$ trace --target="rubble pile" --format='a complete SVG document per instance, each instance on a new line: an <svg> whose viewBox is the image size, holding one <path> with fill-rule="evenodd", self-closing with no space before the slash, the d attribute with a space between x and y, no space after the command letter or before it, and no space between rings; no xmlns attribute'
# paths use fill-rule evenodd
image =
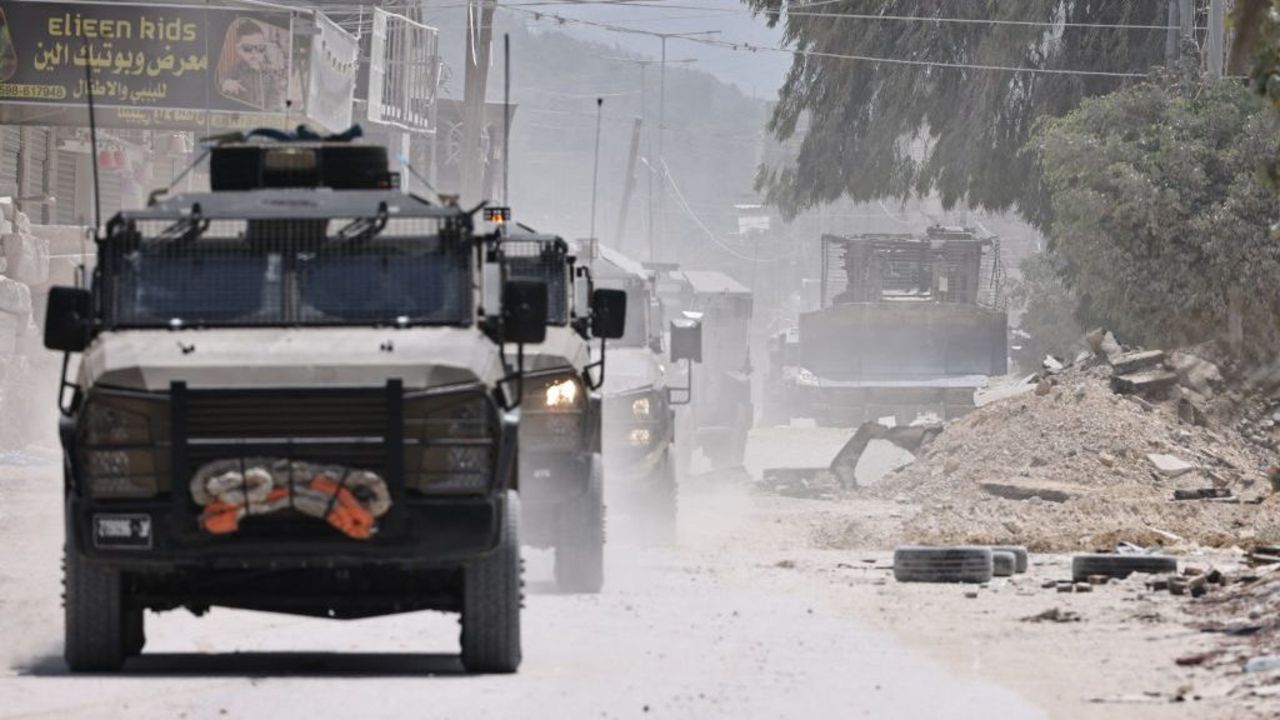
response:
<svg viewBox="0 0 1280 720"><path fill-rule="evenodd" d="M1029 392L983 407L947 426L916 462L890 474L871 493L923 506L903 530L911 542L931 544L1024 544L1034 551L1108 550L1120 542L1170 548L1250 546L1260 542L1280 542L1280 503L1267 480L1268 446L1235 431L1232 417L1237 400L1228 398L1221 371L1212 362L1190 354L1124 349L1107 333L1095 332L1086 338L1090 347L1070 364L1047 360L1045 370L1029 380Z"/></svg>

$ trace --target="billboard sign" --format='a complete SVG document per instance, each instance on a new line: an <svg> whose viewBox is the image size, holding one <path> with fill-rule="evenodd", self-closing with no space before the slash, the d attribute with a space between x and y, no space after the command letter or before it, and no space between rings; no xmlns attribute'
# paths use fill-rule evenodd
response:
<svg viewBox="0 0 1280 720"><path fill-rule="evenodd" d="M287 98L300 96L302 69L295 60L291 12L184 5L0 0L0 123L85 126L89 82L102 126L221 131L284 122Z"/></svg>

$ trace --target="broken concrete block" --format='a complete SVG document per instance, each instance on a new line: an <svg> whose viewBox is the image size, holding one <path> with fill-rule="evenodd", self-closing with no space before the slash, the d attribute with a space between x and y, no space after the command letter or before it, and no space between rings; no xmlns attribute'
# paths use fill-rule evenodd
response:
<svg viewBox="0 0 1280 720"><path fill-rule="evenodd" d="M1165 353L1160 350L1127 353L1113 357L1110 362L1117 375L1130 374L1159 367L1164 363Z"/></svg>
<svg viewBox="0 0 1280 720"><path fill-rule="evenodd" d="M31 293L27 285L11 278L0 276L0 312L25 318L31 314L32 310Z"/></svg>
<svg viewBox="0 0 1280 720"><path fill-rule="evenodd" d="M1100 353L1102 349L1103 340L1107 332L1102 328L1096 328L1085 334L1084 339L1086 343L1094 353Z"/></svg>
<svg viewBox="0 0 1280 720"><path fill-rule="evenodd" d="M1219 369L1215 364L1191 354L1178 352L1171 355L1169 359L1169 365L1178 374L1180 384L1205 396L1210 396L1223 382L1223 378Z"/></svg>
<svg viewBox="0 0 1280 720"><path fill-rule="evenodd" d="M12 233L0 237L6 264L6 272L9 277L30 285L39 285L48 282L49 274L49 248L47 242L31 234L19 233Z"/></svg>
<svg viewBox="0 0 1280 720"><path fill-rule="evenodd" d="M1107 331L1100 342L1099 348L1100 352L1110 358L1123 354L1123 349L1112 333Z"/></svg>
<svg viewBox="0 0 1280 720"><path fill-rule="evenodd" d="M1198 466L1171 455L1156 453L1151 453L1146 456L1159 474L1167 478L1173 478L1195 470Z"/></svg>
<svg viewBox="0 0 1280 720"><path fill-rule="evenodd" d="M978 485L982 490L992 495L1011 500L1026 501L1036 498L1042 501L1061 503L1071 499L1076 494L1062 486L1047 483L1029 482L1022 483L1000 482L985 482Z"/></svg>
<svg viewBox="0 0 1280 720"><path fill-rule="evenodd" d="M1129 395L1134 394L1149 397L1161 396L1177 385L1178 377L1176 373L1162 370L1154 370L1125 375L1113 375L1111 379L1111 389L1116 393Z"/></svg>

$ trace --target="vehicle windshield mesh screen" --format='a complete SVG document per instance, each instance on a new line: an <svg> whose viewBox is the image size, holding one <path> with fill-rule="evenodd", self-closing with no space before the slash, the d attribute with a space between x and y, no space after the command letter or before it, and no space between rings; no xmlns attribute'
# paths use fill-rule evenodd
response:
<svg viewBox="0 0 1280 720"><path fill-rule="evenodd" d="M417 218L382 222L373 220L221 221L199 226L147 222L137 224L138 233L116 233L103 250L104 308L112 325L139 326L414 324L463 324L471 318L471 252L462 241L442 242L435 219Z"/></svg>
<svg viewBox="0 0 1280 720"><path fill-rule="evenodd" d="M546 282L548 297L548 311L547 322L553 324L563 324L568 321L569 307L568 269L564 244L557 240L504 239L503 246L509 277L515 280L532 280Z"/></svg>

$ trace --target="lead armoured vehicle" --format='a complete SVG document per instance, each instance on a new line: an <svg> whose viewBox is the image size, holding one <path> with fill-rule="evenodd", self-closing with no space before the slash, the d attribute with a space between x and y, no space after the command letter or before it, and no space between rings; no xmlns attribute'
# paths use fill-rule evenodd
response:
<svg viewBox="0 0 1280 720"><path fill-rule="evenodd" d="M561 591L597 593L603 585L605 529L604 470L601 454L602 399L599 390L606 373L604 340L622 337L627 313L625 292L593 288L588 267L578 265L561 237L537 234L521 226L511 232L509 220L500 231L502 261L508 277L543 282L548 290L546 338L541 343L527 347L520 430L520 474L527 543L533 546L555 548L554 575ZM593 363L589 339L601 338L600 355Z"/></svg>
<svg viewBox="0 0 1280 720"><path fill-rule="evenodd" d="M226 143L211 152L212 192L157 198L145 209L120 212L99 236L91 289L55 288L50 295L44 342L52 349L82 354L74 380L63 379L61 436L65 454L65 658L74 671L114 671L144 646L143 611L187 608L198 615L217 606L346 619L429 609L461 613L461 662L472 672L512 672L520 664L521 559L516 435L519 376L511 367L503 342L540 342L544 333L545 287L515 280L498 289L484 286L483 255L469 212L397 192L383 149L346 142L249 142Z"/></svg>
<svg viewBox="0 0 1280 720"><path fill-rule="evenodd" d="M903 426L924 412L945 420L963 415L974 407L974 391L1007 370L1007 319L1001 289L1003 274L998 240L965 228L933 227L922 235L823 236L821 309L801 314L798 329L772 337L766 416L782 423L793 417L815 418L822 425L852 426L890 416Z"/></svg>

